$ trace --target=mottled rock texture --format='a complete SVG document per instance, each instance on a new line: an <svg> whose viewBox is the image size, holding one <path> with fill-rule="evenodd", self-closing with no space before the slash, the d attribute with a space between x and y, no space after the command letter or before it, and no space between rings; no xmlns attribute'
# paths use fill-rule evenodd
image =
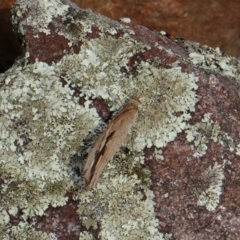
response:
<svg viewBox="0 0 240 240"><path fill-rule="evenodd" d="M115 21L80 8L68 1L37 1L18 0L12 10L12 21L15 32L22 41L24 56L16 61L8 71L0 75L0 168L1 189L0 210L0 239L187 239L237 239L240 234L239 206L240 202L240 145L239 141L240 127L239 119L240 65L236 58L225 55L219 50L181 39L173 41L166 36L131 23L127 20ZM84 189L84 182L81 171L84 159L109 119L131 98L137 94L141 95L141 103L138 120L125 143L109 163L96 187L88 193Z"/></svg>

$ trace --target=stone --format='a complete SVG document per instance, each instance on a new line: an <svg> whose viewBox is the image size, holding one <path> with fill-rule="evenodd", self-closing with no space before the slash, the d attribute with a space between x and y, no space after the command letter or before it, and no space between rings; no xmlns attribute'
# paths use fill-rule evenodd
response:
<svg viewBox="0 0 240 240"><path fill-rule="evenodd" d="M18 238L23 236L35 239L217 239L225 238L236 239L239 234L239 169L240 151L239 134L240 130L239 117L239 61L235 58L222 53L219 49L215 49L182 39L170 40L168 36L134 24L130 21L115 21L94 13L90 10L84 10L67 0L33 1L17 0L12 9L12 20L15 32L22 41L24 56L16 61L8 71L0 75L0 171L2 188L0 209L1 239ZM81 172L88 150L92 146L110 118L131 98L137 94L140 95L141 104L138 119L126 142L109 163L96 187L88 193L84 189L84 180Z"/></svg>

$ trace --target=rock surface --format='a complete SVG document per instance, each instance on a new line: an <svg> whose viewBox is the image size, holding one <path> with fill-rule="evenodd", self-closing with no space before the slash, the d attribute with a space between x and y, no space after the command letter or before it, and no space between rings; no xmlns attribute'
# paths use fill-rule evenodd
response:
<svg viewBox="0 0 240 240"><path fill-rule="evenodd" d="M240 31L239 27L240 23L239 15L240 3L238 0L224 1L211 1L205 0L201 1L183 0L185 1L165 0L152 1L142 0L135 1L133 0L107 0L103 1L95 0L75 0L73 1L83 8L89 8L110 18L115 19L119 19L123 17L127 17L131 18L133 22L144 26L150 29L159 31L164 30L170 33L172 38L181 37L214 47L220 47L223 52L235 56L240 56L240 43L239 39Z"/></svg>
<svg viewBox="0 0 240 240"><path fill-rule="evenodd" d="M180 38L174 42L166 36L133 24L126 19L115 21L82 9L68 1L32 1L20 0L15 3L12 12L13 27L24 45L24 56L15 63L12 68L0 76L0 148L1 202L0 207L1 239L178 239L237 239L240 233L239 209L240 199L240 150L239 135L240 131L239 92L239 62L233 57L225 55L218 49L212 49ZM142 97L138 120L125 144L109 163L96 187L90 192L85 192L81 169L89 148L93 145L106 123L127 101L137 93Z"/></svg>

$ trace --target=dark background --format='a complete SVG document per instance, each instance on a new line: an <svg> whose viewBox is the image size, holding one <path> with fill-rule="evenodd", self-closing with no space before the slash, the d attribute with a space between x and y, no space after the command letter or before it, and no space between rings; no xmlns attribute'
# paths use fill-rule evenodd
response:
<svg viewBox="0 0 240 240"><path fill-rule="evenodd" d="M142 25L152 30L160 31L164 30L170 34L172 39L179 37L205 44L214 48L219 47L224 52L230 55L240 57L240 0L177 0L88 0L74 0L74 2L83 8L90 8L95 12L100 13L106 16L117 20L123 17L127 17L131 18L132 22L136 24ZM17 39L12 30L10 19L10 9L15 0L0 0L0 72L6 71L13 63L15 58L23 53Z"/></svg>

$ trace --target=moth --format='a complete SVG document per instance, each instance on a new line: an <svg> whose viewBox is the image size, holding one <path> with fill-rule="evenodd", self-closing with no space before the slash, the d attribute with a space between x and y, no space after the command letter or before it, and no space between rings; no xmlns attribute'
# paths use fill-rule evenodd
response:
<svg viewBox="0 0 240 240"><path fill-rule="evenodd" d="M95 186L98 180L104 169L104 168L118 150L124 141L132 126L136 120L138 115L138 108L140 103L139 96L136 96L128 102L116 116L108 125L102 133L89 153L83 168L83 172L86 184L86 190L89 190Z"/></svg>

